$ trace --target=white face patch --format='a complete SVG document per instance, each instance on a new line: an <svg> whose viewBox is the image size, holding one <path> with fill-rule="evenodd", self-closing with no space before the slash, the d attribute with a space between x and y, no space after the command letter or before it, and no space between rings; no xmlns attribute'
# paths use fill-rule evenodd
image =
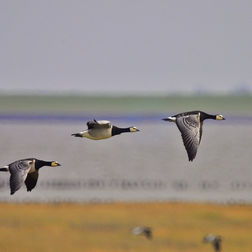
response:
<svg viewBox="0 0 252 252"><path fill-rule="evenodd" d="M216 120L224 120L224 116L222 115L217 115L216 118Z"/></svg>
<svg viewBox="0 0 252 252"><path fill-rule="evenodd" d="M52 162L51 166L54 167L60 166L58 165L60 164L56 161Z"/></svg>
<svg viewBox="0 0 252 252"><path fill-rule="evenodd" d="M130 128L130 132L135 132L139 131L135 126Z"/></svg>
<svg viewBox="0 0 252 252"><path fill-rule="evenodd" d="M35 172L35 160L34 160L30 162L29 162L31 167L29 171L29 173Z"/></svg>

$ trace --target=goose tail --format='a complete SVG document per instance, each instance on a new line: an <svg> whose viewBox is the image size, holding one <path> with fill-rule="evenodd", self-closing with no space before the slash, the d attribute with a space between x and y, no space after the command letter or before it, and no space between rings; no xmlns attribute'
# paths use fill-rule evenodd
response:
<svg viewBox="0 0 252 252"><path fill-rule="evenodd" d="M176 122L176 117L170 116L172 117L163 118L162 120L166 121L175 122Z"/></svg>
<svg viewBox="0 0 252 252"><path fill-rule="evenodd" d="M0 167L0 171L6 172L9 171L9 166L5 166L1 168Z"/></svg>
<svg viewBox="0 0 252 252"><path fill-rule="evenodd" d="M78 137L83 137L83 134L79 133L74 133L72 134L71 135L71 136Z"/></svg>

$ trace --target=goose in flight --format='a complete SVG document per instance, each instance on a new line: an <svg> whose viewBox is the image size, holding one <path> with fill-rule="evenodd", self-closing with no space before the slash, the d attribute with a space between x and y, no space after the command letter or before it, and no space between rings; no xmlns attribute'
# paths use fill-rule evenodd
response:
<svg viewBox="0 0 252 252"><path fill-rule="evenodd" d="M72 134L72 136L79 137L85 137L94 140L99 140L109 138L113 136L118 135L122 133L129 132L135 132L139 131L136 127L120 128L113 125L111 125L110 121L106 121L104 120L100 121L96 121L95 119L92 121L88 121L87 124L88 129L84 131L77 133Z"/></svg>
<svg viewBox="0 0 252 252"><path fill-rule="evenodd" d="M152 229L150 227L140 226L136 226L138 227L134 227L131 231L132 234L137 235L143 235L148 239L152 239Z"/></svg>
<svg viewBox="0 0 252 252"><path fill-rule="evenodd" d="M10 188L11 192L10 193L11 195L21 188L24 182L27 188L27 191L30 191L36 186L39 174L39 169L44 166L50 166L54 167L61 166L57 161L47 161L39 160L35 158L27 158L29 159L24 159L16 161L2 168L0 168L0 171L9 171L11 175L10 176Z"/></svg>
<svg viewBox="0 0 252 252"><path fill-rule="evenodd" d="M212 234L209 234L205 236L203 240L204 243L212 243L213 246L215 250L215 252L220 252L221 250L221 244L222 240L221 236Z"/></svg>
<svg viewBox="0 0 252 252"><path fill-rule="evenodd" d="M193 111L189 112L186 112L182 113L166 118L162 120L168 121L175 122L177 126L181 133L184 145L186 149L188 155L189 161L193 161L196 155L201 139L202 135L202 131L203 121L207 119L221 120L225 120L225 118L221 115L220 114L216 115L207 114L207 113L200 111Z"/></svg>

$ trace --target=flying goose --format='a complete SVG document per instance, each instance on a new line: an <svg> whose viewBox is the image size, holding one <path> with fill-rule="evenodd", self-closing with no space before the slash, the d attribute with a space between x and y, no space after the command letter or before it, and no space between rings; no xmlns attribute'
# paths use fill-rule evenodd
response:
<svg viewBox="0 0 252 252"><path fill-rule="evenodd" d="M143 235L148 239L152 239L152 229L150 227L140 226L136 226L138 227L134 227L131 231L132 234L137 235Z"/></svg>
<svg viewBox="0 0 252 252"><path fill-rule="evenodd" d="M30 191L36 186L38 178L39 173L39 169L44 166L53 166L51 167L62 166L56 161L47 161L39 160L35 158L27 158L29 159L24 159L16 161L2 168L0 168L0 171L9 171L11 175L10 176L10 188L11 192L10 193L11 195L21 188L21 187L24 182L27 188L27 191Z"/></svg>
<svg viewBox="0 0 252 252"><path fill-rule="evenodd" d="M195 157L201 140L202 134L202 128L204 119L225 120L225 118L221 115L220 114L216 115L207 114L207 113L200 111L192 111L190 112L186 112L182 113L166 118L162 120L174 122L178 125L177 126L181 133L184 145L186 149L188 155L189 161L193 161Z"/></svg>
<svg viewBox="0 0 252 252"><path fill-rule="evenodd" d="M205 236L203 240L204 243L212 243L213 246L215 250L215 252L220 252L221 250L221 244L222 240L221 236L210 234L209 234Z"/></svg>
<svg viewBox="0 0 252 252"><path fill-rule="evenodd" d="M101 121L96 121L95 119L92 121L88 121L87 124L88 129L84 131L77 133L72 134L72 136L79 137L85 137L94 140L99 140L109 138L113 136L118 135L125 132L135 132L139 131L136 127L120 128L113 125L111 125L110 121L103 120Z"/></svg>

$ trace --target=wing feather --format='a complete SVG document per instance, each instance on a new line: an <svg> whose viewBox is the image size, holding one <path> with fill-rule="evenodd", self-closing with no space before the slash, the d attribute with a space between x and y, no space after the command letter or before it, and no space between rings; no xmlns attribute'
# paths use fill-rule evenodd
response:
<svg viewBox="0 0 252 252"><path fill-rule="evenodd" d="M13 163L9 165L10 175L11 173L10 179L10 183L11 195L15 193L16 191L20 189L26 178L28 173L31 168L32 162L32 160L18 160L20 161L13 162Z"/></svg>
<svg viewBox="0 0 252 252"><path fill-rule="evenodd" d="M106 129L111 127L111 125L110 121L106 121L104 120L100 121L96 121L95 119L92 121L88 121L87 123L88 129Z"/></svg>
<svg viewBox="0 0 252 252"><path fill-rule="evenodd" d="M181 133L184 145L186 149L188 155L189 161L192 161L195 157L196 156L198 147L200 143L201 135L201 128L199 114L197 115L189 115L181 116L177 117L176 123Z"/></svg>
<svg viewBox="0 0 252 252"><path fill-rule="evenodd" d="M27 188L27 191L32 191L32 189L36 186L39 174L38 170L35 170L37 171L28 174L26 180L25 179L25 184Z"/></svg>

